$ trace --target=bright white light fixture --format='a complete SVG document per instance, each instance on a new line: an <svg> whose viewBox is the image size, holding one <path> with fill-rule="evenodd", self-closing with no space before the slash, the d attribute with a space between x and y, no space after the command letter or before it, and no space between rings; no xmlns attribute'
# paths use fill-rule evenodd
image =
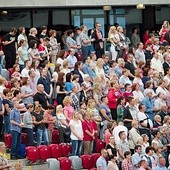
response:
<svg viewBox="0 0 170 170"><path fill-rule="evenodd" d="M145 9L145 5L143 4L137 4L136 8L139 9Z"/></svg>
<svg viewBox="0 0 170 170"><path fill-rule="evenodd" d="M8 13L8 12L4 10L4 11L1 12L2 15L7 15Z"/></svg>
<svg viewBox="0 0 170 170"><path fill-rule="evenodd" d="M103 6L103 10L106 11L110 11L111 10L111 6L107 5L105 6Z"/></svg>

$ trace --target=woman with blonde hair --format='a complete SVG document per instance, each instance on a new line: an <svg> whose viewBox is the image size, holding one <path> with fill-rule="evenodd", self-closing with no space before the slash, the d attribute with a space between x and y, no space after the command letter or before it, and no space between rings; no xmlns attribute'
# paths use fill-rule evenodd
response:
<svg viewBox="0 0 170 170"><path fill-rule="evenodd" d="M80 115L79 112L75 111L74 113L73 111L72 119L71 119L69 124L70 126L71 132L70 139L71 137L72 149L72 156L80 156L81 154L82 149L83 133L82 123L79 118Z"/></svg>
<svg viewBox="0 0 170 170"><path fill-rule="evenodd" d="M102 89L100 88L102 88L101 84L97 83L95 83L93 87L93 98L96 104L96 108L98 108L100 106L101 102L101 98L103 94L102 93Z"/></svg>
<svg viewBox="0 0 170 170"><path fill-rule="evenodd" d="M159 34L161 37L161 43L165 42L164 41L165 34L170 30L170 25L168 21L164 21L161 29L160 30Z"/></svg>
<svg viewBox="0 0 170 170"><path fill-rule="evenodd" d="M68 142L69 141L69 137L70 136L66 135L66 133L68 130L69 125L66 120L66 117L64 113L62 105L58 105L56 108L56 117L58 118L56 118L58 121L59 127L60 139L60 143Z"/></svg>
<svg viewBox="0 0 170 170"><path fill-rule="evenodd" d="M96 76L98 76L96 75L103 77L101 76L105 77L105 75L103 67L104 62L102 58L99 58L97 61L95 70Z"/></svg>
<svg viewBox="0 0 170 170"><path fill-rule="evenodd" d="M116 27L115 26L111 26L109 30L108 36L108 40L111 42L111 46L110 51L112 56L112 60L114 60L114 62L117 58L117 51L115 50L119 50L117 48L118 43L120 42L119 35L117 33Z"/></svg>
<svg viewBox="0 0 170 170"><path fill-rule="evenodd" d="M68 60L64 60L63 63L63 69L62 67L61 72L65 73L65 75L68 73L70 73L69 65Z"/></svg>
<svg viewBox="0 0 170 170"><path fill-rule="evenodd" d="M74 108L72 106L72 100L70 96L66 96L63 101L64 109L63 107L64 114L66 118L68 123L69 123L72 117L73 111L74 113Z"/></svg>
<svg viewBox="0 0 170 170"><path fill-rule="evenodd" d="M28 43L32 40L35 40L38 45L39 43L39 39L36 37L37 33L37 29L33 27L34 28L32 28L29 30Z"/></svg>
<svg viewBox="0 0 170 170"><path fill-rule="evenodd" d="M95 106L96 104L94 99L89 99L87 103L87 110L90 114L94 116L94 119L97 123L98 125L101 121L101 118L98 111Z"/></svg>

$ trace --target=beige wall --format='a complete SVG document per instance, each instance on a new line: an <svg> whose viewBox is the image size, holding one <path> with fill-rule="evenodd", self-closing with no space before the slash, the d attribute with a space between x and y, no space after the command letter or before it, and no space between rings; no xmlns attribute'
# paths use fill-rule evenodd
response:
<svg viewBox="0 0 170 170"><path fill-rule="evenodd" d="M165 4L165 5L170 4L170 0L132 0L95 0L91 1L93 0L1 0L0 5L1 8L6 7L59 7L76 6L93 6L94 8L94 4L97 6L109 5L114 6L135 5L141 3L150 5L155 4L155 5L162 4L162 5Z"/></svg>

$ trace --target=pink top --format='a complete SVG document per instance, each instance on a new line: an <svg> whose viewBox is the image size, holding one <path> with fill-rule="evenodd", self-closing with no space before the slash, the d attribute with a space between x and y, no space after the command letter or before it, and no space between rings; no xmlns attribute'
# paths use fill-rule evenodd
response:
<svg viewBox="0 0 170 170"><path fill-rule="evenodd" d="M74 111L74 108L71 106L65 106L64 109L64 113L66 113L66 115L65 115L67 119L68 124L71 119L72 119L72 115Z"/></svg>
<svg viewBox="0 0 170 170"><path fill-rule="evenodd" d="M168 31L168 29L163 29L161 37L161 41L163 44L164 40L164 37L165 35Z"/></svg>
<svg viewBox="0 0 170 170"><path fill-rule="evenodd" d="M112 134L108 131L110 130L106 129L104 135L104 139L106 143L106 146L109 142L110 137Z"/></svg>
<svg viewBox="0 0 170 170"><path fill-rule="evenodd" d="M45 117L47 121L53 121L54 120L53 116L46 111L44 113L44 117ZM48 130L53 130L54 128L54 123L48 123Z"/></svg>

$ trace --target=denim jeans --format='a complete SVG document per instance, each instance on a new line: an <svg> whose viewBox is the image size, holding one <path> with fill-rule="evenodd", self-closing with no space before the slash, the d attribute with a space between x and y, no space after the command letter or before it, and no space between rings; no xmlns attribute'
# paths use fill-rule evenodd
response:
<svg viewBox="0 0 170 170"><path fill-rule="evenodd" d="M28 145L29 146L33 146L33 129L29 128L23 128L23 132L27 134L28 140L27 146Z"/></svg>
<svg viewBox="0 0 170 170"><path fill-rule="evenodd" d="M4 132L5 134L9 134L10 132L10 117L11 116L8 115L4 116Z"/></svg>
<svg viewBox="0 0 170 170"><path fill-rule="evenodd" d="M13 156L17 157L19 154L19 150L21 142L21 133L20 133L16 131L12 131L11 134L12 132L12 137L11 152L11 156Z"/></svg>
<svg viewBox="0 0 170 170"><path fill-rule="evenodd" d="M48 137L47 130L46 129L42 130L43 129L37 129L37 133L36 131L37 136L36 134L37 140L36 138L37 142L37 146L41 145L43 139L45 145L48 145Z"/></svg>
<svg viewBox="0 0 170 170"><path fill-rule="evenodd" d="M81 50L82 48L82 59L84 63L84 59L88 57L90 54L90 46L82 46Z"/></svg>
<svg viewBox="0 0 170 170"><path fill-rule="evenodd" d="M76 140L71 140L72 146L72 156L80 156L81 155L82 147L82 141Z"/></svg>

